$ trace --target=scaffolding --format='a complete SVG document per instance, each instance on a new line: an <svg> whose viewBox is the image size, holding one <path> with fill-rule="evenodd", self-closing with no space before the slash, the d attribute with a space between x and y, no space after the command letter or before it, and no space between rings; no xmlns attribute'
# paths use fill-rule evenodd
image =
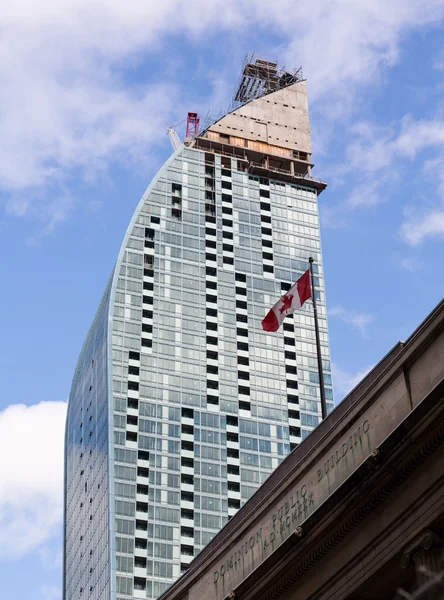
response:
<svg viewBox="0 0 444 600"><path fill-rule="evenodd" d="M202 131L206 130L213 124L220 120L222 117L238 108L251 100L264 96L280 89L283 89L297 82L304 81L302 67L289 71L284 67L280 68L277 63L261 59L254 59L254 53L245 57L243 62L242 73L237 82L229 107L216 113L210 110L202 121Z"/></svg>
<svg viewBox="0 0 444 600"><path fill-rule="evenodd" d="M289 72L283 68L279 68L277 63L257 58L254 63L254 53L250 56L246 55L241 76L237 84L232 103L233 108L237 108L242 105L251 100L256 99L303 80L302 66Z"/></svg>

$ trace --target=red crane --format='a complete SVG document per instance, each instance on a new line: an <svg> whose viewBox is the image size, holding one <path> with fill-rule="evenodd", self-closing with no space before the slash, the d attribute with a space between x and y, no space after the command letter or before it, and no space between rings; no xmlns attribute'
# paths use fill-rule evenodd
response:
<svg viewBox="0 0 444 600"><path fill-rule="evenodd" d="M188 112L186 127L186 138L190 138L195 136L198 134L199 124L200 119L197 113L193 112Z"/></svg>

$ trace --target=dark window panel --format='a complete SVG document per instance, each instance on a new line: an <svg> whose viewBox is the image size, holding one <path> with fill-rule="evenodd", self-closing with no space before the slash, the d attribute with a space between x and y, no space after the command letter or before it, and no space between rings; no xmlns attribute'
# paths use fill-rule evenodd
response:
<svg viewBox="0 0 444 600"><path fill-rule="evenodd" d="M236 300L236 307L239 308L243 309L247 309L247 302L240 300Z"/></svg>

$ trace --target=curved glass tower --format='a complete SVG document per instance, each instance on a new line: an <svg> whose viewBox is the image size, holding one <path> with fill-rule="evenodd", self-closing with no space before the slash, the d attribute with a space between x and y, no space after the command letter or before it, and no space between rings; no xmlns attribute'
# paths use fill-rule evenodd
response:
<svg viewBox="0 0 444 600"><path fill-rule="evenodd" d="M72 384L66 427L65 473L64 600L125 600L159 596L286 456L318 423L321 415L312 308L309 304L287 320L279 333L265 334L260 321L277 299L307 268L308 256L314 256L327 397L333 407L319 227L317 196L326 186L311 176L311 147L305 82L295 74L279 72L274 64L258 61L246 65L236 99L238 107L176 150L155 177L138 205L124 239L114 271L82 350ZM255 81L264 83L259 94Z"/></svg>

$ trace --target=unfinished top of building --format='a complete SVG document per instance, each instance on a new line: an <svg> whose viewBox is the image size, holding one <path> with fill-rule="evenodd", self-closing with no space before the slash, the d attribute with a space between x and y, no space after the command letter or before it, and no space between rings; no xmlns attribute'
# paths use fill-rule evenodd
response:
<svg viewBox="0 0 444 600"><path fill-rule="evenodd" d="M256 59L255 63L252 62L253 56L246 58L242 74L237 86L233 100L234 105L240 105L251 100L258 98L303 80L302 67L289 72L279 68L277 63L261 59Z"/></svg>
<svg viewBox="0 0 444 600"><path fill-rule="evenodd" d="M327 185L313 178L311 172L313 165L311 159L312 149L306 83L302 76L302 68L291 72L278 68L277 63L256 58L254 64L251 59L246 61L234 96L231 110L205 128L200 134L193 138L187 138L184 142L204 150L238 159L238 169L262 177L303 184L315 189L320 193Z"/></svg>

